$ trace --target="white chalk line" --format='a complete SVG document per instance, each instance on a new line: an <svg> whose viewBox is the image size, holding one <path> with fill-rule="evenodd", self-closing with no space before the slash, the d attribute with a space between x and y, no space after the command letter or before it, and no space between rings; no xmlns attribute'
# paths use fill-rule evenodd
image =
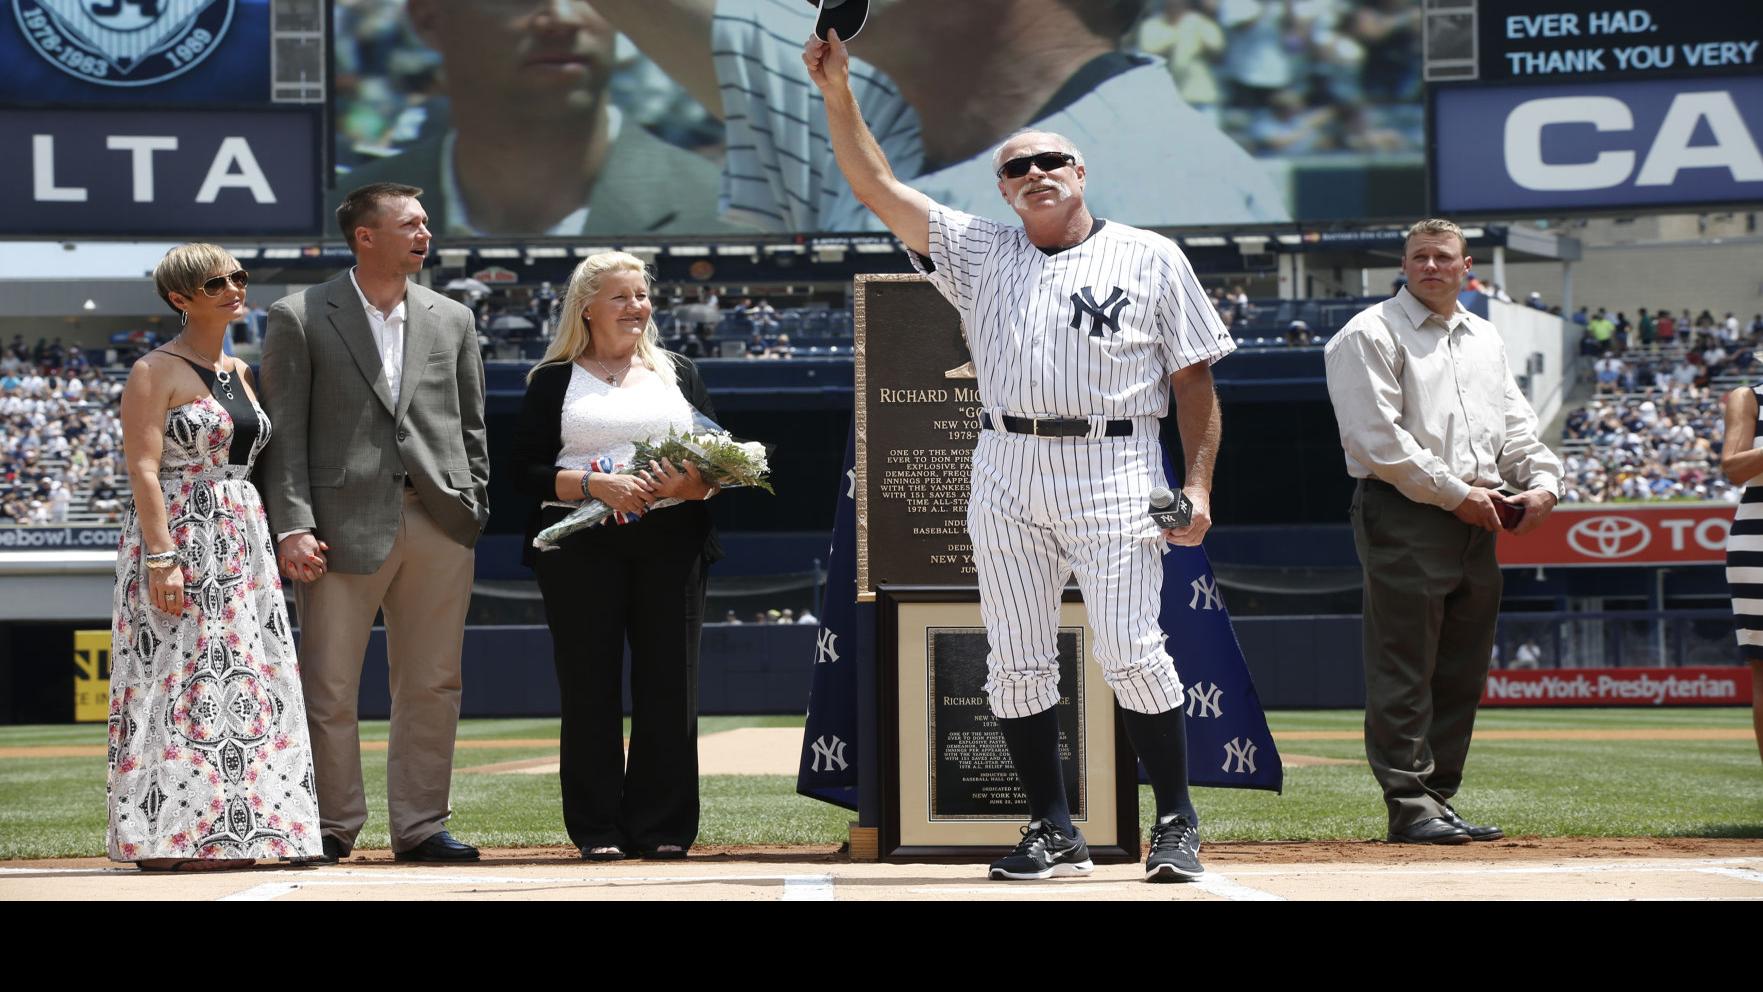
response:
<svg viewBox="0 0 1763 992"><path fill-rule="evenodd" d="M1564 875L1595 873L1667 873L1744 871L1746 869L1726 869L1718 866L1756 864L1763 865L1763 859L1723 859L1715 861L1697 860L1634 863L1610 862L1576 865L1458 867L1445 865L1423 865L1382 866L1312 863L1238 868L1232 870L1237 876L1284 877L1301 874L1399 874L1423 876Z"/></svg>
<svg viewBox="0 0 1763 992"><path fill-rule="evenodd" d="M1286 901L1284 897L1234 881L1230 878L1215 871L1209 871L1204 875L1190 883L1202 890L1230 901Z"/></svg>
<svg viewBox="0 0 1763 992"><path fill-rule="evenodd" d="M834 889L835 883L833 875L820 875L818 876L806 876L786 877L784 881L782 901L834 901Z"/></svg>
<svg viewBox="0 0 1763 992"><path fill-rule="evenodd" d="M1705 867L1698 870L1703 873L1735 878L1759 883L1763 883L1763 871L1739 868L1713 867Z"/></svg>
<svg viewBox="0 0 1763 992"><path fill-rule="evenodd" d="M215 901L233 901L248 902L271 901L301 888L301 883L283 882L273 882L258 885L240 892L221 897Z"/></svg>

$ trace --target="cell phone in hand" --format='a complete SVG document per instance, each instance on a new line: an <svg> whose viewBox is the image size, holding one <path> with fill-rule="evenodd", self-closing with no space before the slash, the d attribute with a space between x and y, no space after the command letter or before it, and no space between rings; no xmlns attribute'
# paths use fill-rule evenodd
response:
<svg viewBox="0 0 1763 992"><path fill-rule="evenodd" d="M1497 495L1494 501L1494 506L1502 528L1509 531L1516 529L1524 517L1526 510L1525 504L1507 502L1505 498Z"/></svg>

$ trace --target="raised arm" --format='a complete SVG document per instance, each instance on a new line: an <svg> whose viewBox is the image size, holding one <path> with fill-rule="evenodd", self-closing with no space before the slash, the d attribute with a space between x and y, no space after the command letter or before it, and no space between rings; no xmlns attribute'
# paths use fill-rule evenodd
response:
<svg viewBox="0 0 1763 992"><path fill-rule="evenodd" d="M714 116L723 117L723 107L712 51L712 24L716 0L594 0L593 7Z"/></svg>
<svg viewBox="0 0 1763 992"><path fill-rule="evenodd" d="M878 142L864 121L850 84L849 56L844 43L832 30L826 43L810 36L802 56L810 77L822 94L828 120L828 130L836 161L858 200L876 215L888 229L911 250L925 256L930 253L929 219L932 201L922 193L903 183L895 176Z"/></svg>

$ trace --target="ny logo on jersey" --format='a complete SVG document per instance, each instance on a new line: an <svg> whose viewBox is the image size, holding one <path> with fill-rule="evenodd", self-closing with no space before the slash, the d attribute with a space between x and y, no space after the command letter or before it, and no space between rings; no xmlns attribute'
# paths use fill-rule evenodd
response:
<svg viewBox="0 0 1763 992"><path fill-rule="evenodd" d="M1092 287L1085 287L1071 295L1070 299L1076 308L1069 323L1073 330L1081 329L1085 314L1092 318L1090 337L1102 337L1104 327L1115 333L1119 332L1118 323L1121 311L1130 304L1123 289L1115 286L1106 301L1098 304Z"/></svg>
<svg viewBox="0 0 1763 992"><path fill-rule="evenodd" d="M811 746L813 754L811 770L817 772L822 771L822 760L825 760L825 771L837 770L842 771L848 767L844 755L846 744L834 734L829 744L825 736L817 738Z"/></svg>
<svg viewBox="0 0 1763 992"><path fill-rule="evenodd" d="M1193 595L1190 600L1189 608L1201 610L1223 610L1222 596L1215 579L1207 576L1202 576L1192 582Z"/></svg>
<svg viewBox="0 0 1763 992"><path fill-rule="evenodd" d="M1229 772L1255 774L1256 770L1254 757L1258 749L1254 743L1241 738L1234 738L1225 744L1226 757L1220 771Z"/></svg>
<svg viewBox="0 0 1763 992"><path fill-rule="evenodd" d="M1188 701L1186 716L1196 718L1221 717L1220 701L1222 696L1221 688L1215 684L1208 686L1204 683L1197 683L1187 689Z"/></svg>
<svg viewBox="0 0 1763 992"><path fill-rule="evenodd" d="M827 664L836 663L839 659L839 655L836 649L837 634L832 630L823 626L818 639L816 664Z"/></svg>

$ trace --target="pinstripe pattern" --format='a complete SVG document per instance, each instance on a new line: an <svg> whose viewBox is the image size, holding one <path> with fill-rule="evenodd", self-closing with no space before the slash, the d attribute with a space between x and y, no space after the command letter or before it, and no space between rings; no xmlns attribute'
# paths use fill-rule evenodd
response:
<svg viewBox="0 0 1763 992"><path fill-rule="evenodd" d="M1746 484L1727 542L1727 580L1730 586L1737 639L1742 657L1747 661L1763 661L1763 482L1753 478ZM1753 448L1763 446L1763 395L1757 386L1752 386L1753 393L1758 395L1760 414L1755 426Z"/></svg>
<svg viewBox="0 0 1763 992"><path fill-rule="evenodd" d="M975 450L968 520L989 643L987 692L992 713L1003 718L1031 717L1059 700L1056 635L1059 593L1073 573L1080 584L1104 675L1124 709L1159 714L1183 704L1183 692L1159 624L1163 543L1146 510L1151 488L1165 484L1156 425L1169 409L1169 374L1197 361L1213 362L1235 348L1178 248L1166 239L1125 225L1106 224L1083 244L1049 256L1033 246L1021 228L1004 226L938 205L931 210L929 267L915 255L913 261L957 308L974 358L982 407L998 415L1086 417L1093 421L1089 437L1054 439L983 430ZM1072 300L1087 287L1098 302L1122 290L1128 302L1118 310L1117 327L1098 327L1095 315ZM1133 419L1132 437L1101 437L1108 419Z"/></svg>
<svg viewBox="0 0 1763 992"><path fill-rule="evenodd" d="M846 232L883 230L883 226L842 180L832 154L820 94L807 77L800 56L816 16L815 8L798 0L716 0L712 31L713 57L723 102L726 152L720 206L725 218L780 232ZM1075 102L1033 121L1035 127L1064 134L1084 149L1092 177L1108 176L1108 188L1087 194L1091 210L1135 224L1163 226L1291 221L1282 193L1262 165L1181 98L1166 67L1155 59L1133 56L1133 66L1101 82ZM988 149L960 162L926 162L918 115L887 76L859 59L852 59L852 89L895 174L932 199L1010 222L1014 214L998 195Z"/></svg>

